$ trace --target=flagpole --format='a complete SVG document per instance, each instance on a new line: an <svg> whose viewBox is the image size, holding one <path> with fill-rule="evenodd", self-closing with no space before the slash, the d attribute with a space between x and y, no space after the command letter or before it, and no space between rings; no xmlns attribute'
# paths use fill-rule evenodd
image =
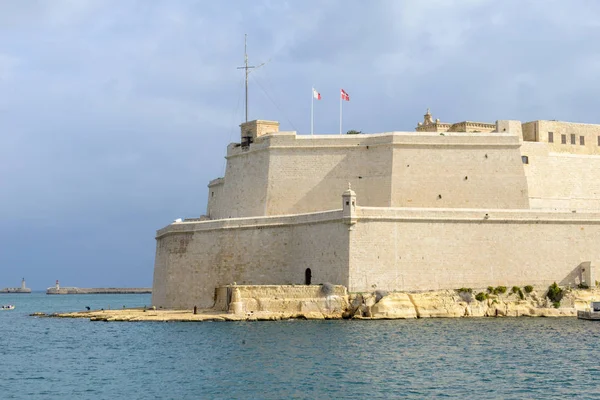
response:
<svg viewBox="0 0 600 400"><path fill-rule="evenodd" d="M311 135L313 135L314 121L314 86L311 91Z"/></svg>
<svg viewBox="0 0 600 400"><path fill-rule="evenodd" d="M340 120L339 133L341 136L342 132L342 99L342 95L340 91Z"/></svg>

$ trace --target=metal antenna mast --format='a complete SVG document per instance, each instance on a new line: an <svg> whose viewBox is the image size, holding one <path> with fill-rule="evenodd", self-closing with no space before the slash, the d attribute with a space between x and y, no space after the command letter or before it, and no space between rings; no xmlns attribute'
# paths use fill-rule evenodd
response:
<svg viewBox="0 0 600 400"><path fill-rule="evenodd" d="M245 34L244 47L245 65L241 67L237 67L237 69L245 69L245 121L248 122L248 76L251 69L257 69L265 65L270 61L270 59L266 62L262 63L258 66L248 66L247 41L247 34Z"/></svg>
<svg viewBox="0 0 600 400"><path fill-rule="evenodd" d="M248 76L250 71L248 70L255 68L255 66L250 66L248 65L247 42L247 34L245 34L244 48L245 64L244 66L236 68L239 69L245 69L245 121L248 122Z"/></svg>

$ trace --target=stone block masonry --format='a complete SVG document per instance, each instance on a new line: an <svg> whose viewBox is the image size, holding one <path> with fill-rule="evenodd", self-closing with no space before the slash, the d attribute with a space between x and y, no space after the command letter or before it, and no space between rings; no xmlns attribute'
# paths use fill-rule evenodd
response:
<svg viewBox="0 0 600 400"><path fill-rule="evenodd" d="M595 285L594 267L600 262L600 185L600 125L576 124L554 121L538 121L522 124L518 121L442 123L427 113L417 132L392 132L376 134L299 136L294 132L280 132L278 122L259 120L242 124L240 142L228 145L225 176L209 182L207 216L173 223L158 231L153 288L153 305L168 308L212 307L216 303L215 288L230 285L294 285L330 283L347 287L350 292L443 290L464 287L547 285L556 282L560 285Z"/></svg>

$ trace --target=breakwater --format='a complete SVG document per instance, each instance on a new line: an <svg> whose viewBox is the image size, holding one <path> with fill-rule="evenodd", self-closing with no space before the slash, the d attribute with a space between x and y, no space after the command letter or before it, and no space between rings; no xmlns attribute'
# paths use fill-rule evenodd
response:
<svg viewBox="0 0 600 400"><path fill-rule="evenodd" d="M83 294L145 294L152 293L152 288L89 288L67 287L55 288L57 287L52 287L47 289L46 294L51 295Z"/></svg>

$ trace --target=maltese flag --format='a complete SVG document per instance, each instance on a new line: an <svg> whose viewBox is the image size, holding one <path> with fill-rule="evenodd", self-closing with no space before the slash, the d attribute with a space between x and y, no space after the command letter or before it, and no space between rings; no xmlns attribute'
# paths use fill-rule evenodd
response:
<svg viewBox="0 0 600 400"><path fill-rule="evenodd" d="M321 100L321 94L318 92L313 88L312 89L314 99Z"/></svg>
<svg viewBox="0 0 600 400"><path fill-rule="evenodd" d="M348 93L343 89L341 89L341 99L346 101L350 101L350 98Z"/></svg>

